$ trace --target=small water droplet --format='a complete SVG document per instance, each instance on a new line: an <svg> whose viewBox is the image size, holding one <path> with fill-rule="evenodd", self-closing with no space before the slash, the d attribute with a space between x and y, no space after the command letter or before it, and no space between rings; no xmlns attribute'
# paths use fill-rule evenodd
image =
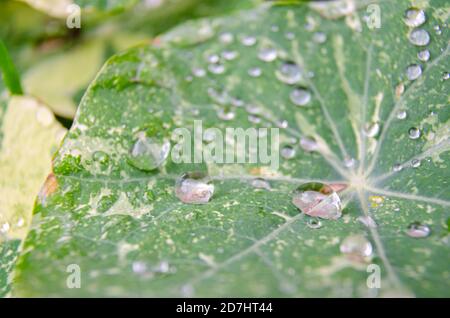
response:
<svg viewBox="0 0 450 318"><path fill-rule="evenodd" d="M274 32L278 32L279 31L279 27L276 25L272 25L271 27L271 31Z"/></svg>
<svg viewBox="0 0 450 318"><path fill-rule="evenodd" d="M146 136L145 133L140 133L137 140L132 147L129 158L128 157L129 163L140 170L149 171L156 169L162 165L168 157L170 149L170 141L163 138L151 137Z"/></svg>
<svg viewBox="0 0 450 318"><path fill-rule="evenodd" d="M422 72L422 68L421 66L416 64L411 64L413 65L408 66L406 70L406 75L408 79L412 81L415 80L421 76Z"/></svg>
<svg viewBox="0 0 450 318"><path fill-rule="evenodd" d="M139 261L134 261L132 264L132 269L134 273L139 274L145 274L147 271L147 266L145 262Z"/></svg>
<svg viewBox="0 0 450 318"><path fill-rule="evenodd" d="M308 152L317 151L318 149L318 144L314 138L313 137L303 136L301 138L300 136L300 141L299 143L301 148L306 151Z"/></svg>
<svg viewBox="0 0 450 318"><path fill-rule="evenodd" d="M410 33L409 38L410 43L417 46L425 46L429 44L430 40L430 36L428 32L426 30L422 29L415 29Z"/></svg>
<svg viewBox="0 0 450 318"><path fill-rule="evenodd" d="M16 223L16 226L19 228L25 225L25 219L23 217L19 217L19 218Z"/></svg>
<svg viewBox="0 0 450 318"><path fill-rule="evenodd" d="M261 113L261 109L258 105L252 104L248 104L246 107L246 111L251 114L259 114Z"/></svg>
<svg viewBox="0 0 450 318"><path fill-rule="evenodd" d="M175 187L175 193L178 198L183 202L193 204L205 204L209 202L214 192L214 186L205 173L201 172L189 172L185 173L177 179Z"/></svg>
<svg viewBox="0 0 450 318"><path fill-rule="evenodd" d="M252 186L258 189L262 189L271 190L271 188L270 183L266 180L262 178L256 178L252 180L251 183Z"/></svg>
<svg viewBox="0 0 450 318"><path fill-rule="evenodd" d="M301 185L295 190L292 203L304 213L311 216L327 219L337 219L342 216L341 209L341 201L337 193L328 185L321 183L306 183Z"/></svg>
<svg viewBox="0 0 450 318"><path fill-rule="evenodd" d="M413 159L411 162L411 166L414 168L420 167L421 163L422 162L418 159Z"/></svg>
<svg viewBox="0 0 450 318"><path fill-rule="evenodd" d="M256 37L252 36L245 36L241 38L241 43L245 46L254 46L252 45L256 44Z"/></svg>
<svg viewBox="0 0 450 318"><path fill-rule="evenodd" d="M310 102L311 98L311 93L307 89L300 87L293 89L290 95L290 99L295 105L300 106L304 106L308 104Z"/></svg>
<svg viewBox="0 0 450 318"><path fill-rule="evenodd" d="M420 130L418 128L414 127L413 127L408 130L408 132L409 138L414 140L419 138L421 134Z"/></svg>
<svg viewBox="0 0 450 318"><path fill-rule="evenodd" d="M393 170L394 172L398 172L402 170L403 168L402 164L398 163L396 163L395 165L394 163Z"/></svg>
<svg viewBox="0 0 450 318"><path fill-rule="evenodd" d="M353 158L348 158L344 159L344 166L348 168L354 167L356 163L356 160Z"/></svg>
<svg viewBox="0 0 450 318"><path fill-rule="evenodd" d="M406 25L410 26L411 27L417 27L421 25L426 22L426 16L424 11L420 9L416 8L409 8L409 9L405 11L404 21Z"/></svg>
<svg viewBox="0 0 450 318"><path fill-rule="evenodd" d="M220 34L219 39L221 43L225 44L229 44L233 42L234 40L234 36L233 34L228 32L223 32L225 33Z"/></svg>
<svg viewBox="0 0 450 318"><path fill-rule="evenodd" d="M192 70L192 74L196 77L204 77L206 75L206 71L202 68L193 68Z"/></svg>
<svg viewBox="0 0 450 318"><path fill-rule="evenodd" d="M216 74L221 74L225 72L225 68L223 64L219 63L214 63L216 64L210 64L208 65L208 69L211 73Z"/></svg>
<svg viewBox="0 0 450 318"><path fill-rule="evenodd" d="M313 38L312 38L314 42L322 44L323 42L324 44L327 39L327 37L325 33L323 32L317 32L313 34Z"/></svg>
<svg viewBox="0 0 450 318"><path fill-rule="evenodd" d="M407 112L404 110L399 110L397 113L397 119L400 119L401 120L406 118L407 116Z"/></svg>
<svg viewBox="0 0 450 318"><path fill-rule="evenodd" d="M1 224L0 229L0 233L2 234L6 234L10 229L10 224L7 222L3 222L5 223Z"/></svg>
<svg viewBox="0 0 450 318"><path fill-rule="evenodd" d="M364 127L363 132L366 136L371 138L376 137L379 133L381 128L379 123L377 122L369 122L371 123L367 123Z"/></svg>
<svg viewBox="0 0 450 318"><path fill-rule="evenodd" d="M224 59L230 61L236 59L238 55L238 52L233 50L226 50L222 52L221 55Z"/></svg>
<svg viewBox="0 0 450 318"><path fill-rule="evenodd" d="M430 54L429 50L425 49L427 50L423 50L417 53L417 55L418 59L424 62L428 61L430 58Z"/></svg>
<svg viewBox="0 0 450 318"><path fill-rule="evenodd" d="M442 77L442 81L443 79L444 81L449 79L450 77L450 73L448 72L444 72Z"/></svg>
<svg viewBox="0 0 450 318"><path fill-rule="evenodd" d="M288 124L289 125L287 120L280 120L282 121L277 121L276 123L277 127L285 129L286 128L288 128Z"/></svg>
<svg viewBox="0 0 450 318"><path fill-rule="evenodd" d="M274 48L273 48L268 47L260 49L260 50L258 54L258 58L263 61L266 62L270 62L274 61L277 57L278 54L276 49Z"/></svg>
<svg viewBox="0 0 450 318"><path fill-rule="evenodd" d="M442 33L441 27L438 25L434 26L433 29L434 29L436 34L439 35L443 34Z"/></svg>
<svg viewBox="0 0 450 318"><path fill-rule="evenodd" d="M218 117L223 120L228 121L232 120L235 118L236 114L234 111L228 108L219 108L217 112Z"/></svg>
<svg viewBox="0 0 450 318"><path fill-rule="evenodd" d="M285 159L291 159L295 156L296 152L294 148L290 145L285 145L281 150L280 152L281 156Z"/></svg>
<svg viewBox="0 0 450 318"><path fill-rule="evenodd" d="M422 224L419 222L414 222L409 225L406 232L408 236L415 238L422 238L427 237L430 235L431 231L430 227L428 225Z"/></svg>
<svg viewBox="0 0 450 318"><path fill-rule="evenodd" d="M244 105L244 101L238 98L234 97L232 97L231 100L231 104L236 107L242 107Z"/></svg>
<svg viewBox="0 0 450 318"><path fill-rule="evenodd" d="M307 222L307 226L312 229L318 229L322 227L322 223L319 219L315 218L309 218Z"/></svg>
<svg viewBox="0 0 450 318"><path fill-rule="evenodd" d="M288 40L292 40L295 39L295 34L292 32L286 32L285 34L285 38Z"/></svg>
<svg viewBox="0 0 450 318"><path fill-rule="evenodd" d="M361 216L356 219L367 227L370 228L376 228L377 226L376 222L374 221L372 217L368 216Z"/></svg>
<svg viewBox="0 0 450 318"><path fill-rule="evenodd" d="M298 83L302 78L302 74L301 70L299 66L293 62L283 62L280 67L275 73L277 79L286 84L292 85Z"/></svg>
<svg viewBox="0 0 450 318"><path fill-rule="evenodd" d="M262 72L262 70L258 67L253 67L248 70L248 74L252 77L257 77L261 76Z"/></svg>
<svg viewBox="0 0 450 318"><path fill-rule="evenodd" d="M252 123L257 124L261 122L261 117L257 115L250 114L248 117L248 120Z"/></svg>
<svg viewBox="0 0 450 318"><path fill-rule="evenodd" d="M207 61L210 63L218 63L220 61L220 57L216 54L211 54L213 55L209 55L207 58Z"/></svg>
<svg viewBox="0 0 450 318"><path fill-rule="evenodd" d="M372 245L369 241L365 236L358 234L350 235L343 240L340 246L340 251L345 254L357 260L361 260L372 255L373 250Z"/></svg>

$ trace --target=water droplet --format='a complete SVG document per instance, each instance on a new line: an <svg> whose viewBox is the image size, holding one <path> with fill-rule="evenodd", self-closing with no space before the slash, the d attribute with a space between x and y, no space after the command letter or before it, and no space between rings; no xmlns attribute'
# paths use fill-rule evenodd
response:
<svg viewBox="0 0 450 318"><path fill-rule="evenodd" d="M439 35L443 34L442 33L441 27L438 25L434 26L433 29L434 29L436 34Z"/></svg>
<svg viewBox="0 0 450 318"><path fill-rule="evenodd" d="M258 67L253 67L248 70L248 74L252 77L257 77L261 76L262 72L262 70Z"/></svg>
<svg viewBox="0 0 450 318"><path fill-rule="evenodd" d="M245 36L241 38L241 43L245 46L254 46L252 45L256 44L256 40L257 41L255 37L253 36Z"/></svg>
<svg viewBox="0 0 450 318"><path fill-rule="evenodd" d="M377 122L369 122L371 123L367 123L364 127L363 132L367 137L372 137L370 138L376 137L379 133L381 128L379 123Z"/></svg>
<svg viewBox="0 0 450 318"><path fill-rule="evenodd" d="M370 228L376 228L377 226L376 222L374 221L372 217L368 216L361 216L356 219L367 227Z"/></svg>
<svg viewBox="0 0 450 318"><path fill-rule="evenodd" d="M270 183L266 180L262 178L256 178L252 180L251 183L252 186L258 189L262 189L271 190L271 188Z"/></svg>
<svg viewBox="0 0 450 318"><path fill-rule="evenodd" d="M448 80L450 77L450 73L449 72L445 72L442 77L443 80Z"/></svg>
<svg viewBox="0 0 450 318"><path fill-rule="evenodd" d="M319 219L315 218L309 218L307 222L307 226L312 229L318 229L322 227L322 223Z"/></svg>
<svg viewBox="0 0 450 318"><path fill-rule="evenodd" d="M294 148L290 145L287 145L283 147L280 152L281 156L285 159L291 159L295 156L296 152Z"/></svg>
<svg viewBox="0 0 450 318"><path fill-rule="evenodd" d="M248 104L246 107L246 111L251 114L259 114L261 113L261 109L258 105L252 104Z"/></svg>
<svg viewBox="0 0 450 318"><path fill-rule="evenodd" d="M406 75L409 80L415 80L421 76L422 72L422 68L421 66L416 64L411 64L413 65L408 66L406 70Z"/></svg>
<svg viewBox="0 0 450 318"><path fill-rule="evenodd" d="M356 160L353 158L345 158L344 161L344 166L348 168L354 167L356 163Z"/></svg>
<svg viewBox="0 0 450 318"><path fill-rule="evenodd" d="M421 134L420 130L418 128L414 127L413 127L408 130L408 132L409 138L414 140L419 138Z"/></svg>
<svg viewBox="0 0 450 318"><path fill-rule="evenodd" d="M292 32L286 32L285 34L285 38L288 40L292 40L295 39L295 34Z"/></svg>
<svg viewBox="0 0 450 318"><path fill-rule="evenodd" d="M405 15L404 18L405 24L411 27L417 27L421 25L426 22L426 16L424 11L420 9L416 8L409 8L409 9L405 11Z"/></svg>
<svg viewBox="0 0 450 318"><path fill-rule="evenodd" d="M340 251L345 254L353 258L359 260L363 259L372 255L373 250L372 245L367 238L359 234L351 235L345 238L342 242L340 246Z"/></svg>
<svg viewBox="0 0 450 318"><path fill-rule="evenodd" d="M282 121L277 121L276 123L277 127L285 129L286 128L288 128L288 124L289 125L287 120L280 120Z"/></svg>
<svg viewBox="0 0 450 318"><path fill-rule="evenodd" d="M25 225L25 219L23 217L19 217L16 223L16 226L19 228Z"/></svg>
<svg viewBox="0 0 450 318"><path fill-rule="evenodd" d="M417 46L425 46L429 44L430 40L430 36L428 32L426 30L422 29L415 29L410 33L409 38L410 43Z"/></svg>
<svg viewBox="0 0 450 318"><path fill-rule="evenodd" d="M238 52L233 50L226 50L222 52L221 55L224 59L230 61L236 59L238 55Z"/></svg>
<svg viewBox="0 0 450 318"><path fill-rule="evenodd" d="M236 107L242 107L244 105L244 101L238 98L232 97L231 100L231 104Z"/></svg>
<svg viewBox="0 0 450 318"><path fill-rule="evenodd" d="M308 152L317 151L318 149L318 144L314 138L305 136L302 136L299 143L301 148L306 151Z"/></svg>
<svg viewBox="0 0 450 318"><path fill-rule="evenodd" d="M132 263L132 269L134 273L139 274L145 274L147 271L147 266L145 262L140 261L136 261Z"/></svg>
<svg viewBox="0 0 450 318"><path fill-rule="evenodd" d="M185 173L177 179L175 187L175 194L183 203L200 204L204 204L209 202L214 192L214 186L204 172L190 172L189 173Z"/></svg>
<svg viewBox="0 0 450 318"><path fill-rule="evenodd" d="M407 116L407 112L404 110L399 110L397 114L397 119L400 119L401 120L406 118Z"/></svg>
<svg viewBox="0 0 450 318"><path fill-rule="evenodd" d="M341 201L337 193L329 186L322 183L307 183L300 186L295 190L292 202L297 207L304 213L311 216L327 219L338 219L341 215Z"/></svg>
<svg viewBox="0 0 450 318"><path fill-rule="evenodd" d="M275 73L277 79L284 83L291 85L299 82L302 78L302 74L301 70L299 66L293 62L284 62L280 67Z"/></svg>
<svg viewBox="0 0 450 318"><path fill-rule="evenodd" d="M402 170L403 168L402 164L398 163L396 163L395 165L394 163L393 170L394 172L398 172Z"/></svg>
<svg viewBox="0 0 450 318"><path fill-rule="evenodd" d="M248 117L248 120L252 123L257 124L261 122L261 117L260 117L257 115L250 114Z"/></svg>
<svg viewBox="0 0 450 318"><path fill-rule="evenodd" d="M271 31L274 32L278 32L279 31L279 27L276 25L272 25L271 27Z"/></svg>
<svg viewBox="0 0 450 318"><path fill-rule="evenodd" d="M211 54L213 55L209 55L207 58L207 61L210 63L218 63L220 61L220 57L216 54Z"/></svg>
<svg viewBox="0 0 450 318"><path fill-rule="evenodd" d="M427 237L430 235L431 231L430 227L427 225L422 224L419 222L414 222L409 225L406 232L408 236L415 238L422 238Z"/></svg>
<svg viewBox="0 0 450 318"><path fill-rule="evenodd" d="M422 162L418 159L413 159L411 162L411 166L414 168L420 167L421 163Z"/></svg>
<svg viewBox="0 0 450 318"><path fill-rule="evenodd" d="M229 121L234 119L236 114L234 111L228 108L219 108L217 112L218 117L223 120Z"/></svg>
<svg viewBox="0 0 450 318"><path fill-rule="evenodd" d="M311 98L311 94L308 90L304 88L298 87L293 90L290 94L290 99L295 105L300 106L304 106L308 104L310 102Z"/></svg>
<svg viewBox="0 0 450 318"><path fill-rule="evenodd" d="M10 229L10 224L7 222L3 222L5 223L1 224L0 229L0 233L2 234L6 234Z"/></svg>
<svg viewBox="0 0 450 318"><path fill-rule="evenodd" d="M418 59L424 62L428 61L430 58L430 54L429 50L425 49L427 50L423 50L417 53Z"/></svg>
<svg viewBox="0 0 450 318"><path fill-rule="evenodd" d="M219 63L214 63L216 64L209 64L208 69L211 73L216 74L221 74L225 72L225 68L223 64Z"/></svg>
<svg viewBox="0 0 450 318"><path fill-rule="evenodd" d="M225 44L229 44L233 42L234 40L234 35L232 33L226 32L221 34L220 33L219 39L221 43Z"/></svg>
<svg viewBox="0 0 450 318"><path fill-rule="evenodd" d="M130 155L128 159L130 164L137 168L141 170L148 171L154 170L162 165L168 157L170 149L170 142L163 138L149 137L144 134L146 133L140 133L137 140L132 147Z"/></svg>
<svg viewBox="0 0 450 318"><path fill-rule="evenodd" d="M313 38L312 38L314 42L319 43L320 43L320 44L325 42L327 38L326 34L322 32L317 32L313 34Z"/></svg>
<svg viewBox="0 0 450 318"><path fill-rule="evenodd" d="M196 77L204 77L206 75L206 71L202 68L193 68L192 70L192 74Z"/></svg>
<svg viewBox="0 0 450 318"><path fill-rule="evenodd" d="M271 62L275 60L277 57L277 50L274 48L263 48L259 51L258 56L258 58L263 61L267 62Z"/></svg>

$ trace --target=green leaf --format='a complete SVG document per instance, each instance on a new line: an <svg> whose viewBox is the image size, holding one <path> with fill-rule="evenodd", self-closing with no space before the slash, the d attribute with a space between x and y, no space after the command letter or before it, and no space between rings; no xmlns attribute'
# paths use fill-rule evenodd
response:
<svg viewBox="0 0 450 318"><path fill-rule="evenodd" d="M11 94L15 94L20 95L22 94L22 90L19 76L17 72L10 56L6 47L0 38L0 66L5 84L9 90Z"/></svg>
<svg viewBox="0 0 450 318"><path fill-rule="evenodd" d="M31 219L36 193L51 168L51 158L66 131L56 121L48 108L31 97L12 97L7 101L2 99L0 117L1 129L0 138L1 142L0 155L0 173L2 177L0 181L0 297L10 291L10 275L20 247L20 243L26 236Z"/></svg>
<svg viewBox="0 0 450 318"><path fill-rule="evenodd" d="M417 55L422 49L411 44L408 37L412 29L404 23L405 10L412 6L409 1L380 1L381 28L369 28L363 17L371 12L364 6L356 10L342 2L328 4L264 6L227 17L184 24L161 38L160 46L138 48L111 58L91 85L81 103L75 123L54 160L55 184L39 198L32 227L18 265L14 291L17 296L209 296L449 296L449 233L447 227L449 215L449 132L448 83L443 75L450 69L447 22L449 9L446 1L432 0L414 4L426 11L427 22L419 28L428 30L431 40L427 48L432 56L428 62L419 61ZM129 153L139 133L167 134L177 127L191 128L195 119L201 119L204 127L275 127L285 120L289 127L279 129L282 148L296 138L294 158L280 157L280 169L260 164L176 164L169 158L160 170L149 172L139 170L130 164ZM321 220L321 227L311 225L311 217L300 212L292 202L293 192L299 185L311 181L325 183L344 190L338 192L344 205L343 216L336 220ZM175 196L175 180L182 172L207 169L216 188L210 203L199 205L183 203ZM286 62L296 63L302 70L302 88L310 92L311 98L306 106L295 106L291 95L296 86L280 81L279 68ZM208 69L208 57L226 50L237 51L237 57L232 60L221 59L223 73L217 75L217 65L203 77L193 77L192 68ZM367 283L371 263L381 267L381 289L369 289ZM82 288L67 288L71 264L79 265ZM415 238L407 235L408 227L416 222L431 230L427 237ZM341 252L356 236L364 244L364 255ZM277 59L270 63L258 59L260 50L268 47L277 49ZM305 152L297 140L306 136L315 139L318 145L315 151ZM420 64L423 72L416 80L408 80L405 69L412 64ZM255 188L251 182L258 176L270 183L270 189ZM235 111L235 118L226 122L217 115L225 109ZM362 133L371 122L380 124L379 134L374 129L366 135ZM412 127L420 129L420 137L411 140L409 133ZM360 217L373 219L377 226L365 227ZM241 41L245 36L254 36L257 42L252 45L248 38L244 46ZM258 106L261 123L255 124L253 113ZM243 107L234 106L231 97L243 100ZM398 112L406 109L406 118L398 120ZM349 168L350 157L357 162Z"/></svg>

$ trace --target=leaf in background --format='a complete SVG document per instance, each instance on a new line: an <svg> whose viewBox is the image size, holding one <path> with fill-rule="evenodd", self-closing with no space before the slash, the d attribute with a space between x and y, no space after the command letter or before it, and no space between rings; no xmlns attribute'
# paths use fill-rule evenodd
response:
<svg viewBox="0 0 450 318"><path fill-rule="evenodd" d="M2 177L0 181L0 296L4 296L9 290L9 275L13 267L21 240L25 238L30 223L36 193L51 168L51 159L66 131L56 121L48 108L30 97L10 97L8 104L4 99L2 103L2 111L0 115L1 130L0 167L0 173Z"/></svg>
<svg viewBox="0 0 450 318"><path fill-rule="evenodd" d="M449 56L447 19L449 7L446 1L434 0L415 4L426 12L426 21L419 29L427 30L431 41L426 47L416 47L409 39L413 28L404 23L405 11L413 5L408 1L378 1L382 17L380 29L369 29L364 19L366 8L341 7L334 11L321 7L267 5L226 18L194 22L181 26L161 39L160 48L139 48L111 58L90 87L81 104L77 119L53 162L58 188L51 194L41 197L35 209L33 225L18 265L14 292L19 296L373 296L378 292L367 287L367 266L372 263L380 266L382 280L379 294L385 296L449 296L449 170L449 131L448 84ZM196 165L176 164L169 160L159 172L144 172L130 164L130 151L141 132L149 130L164 134L178 127L192 128L194 119L202 119L204 128L279 126L282 146L279 170L253 164ZM345 188L340 194L344 206L342 219L318 221L302 213L292 204L293 192L299 185L312 180ZM182 172L208 169L216 190L210 202L201 206L183 203L175 196L175 181ZM67 289L67 267L76 263L81 269L81 289ZM265 178L264 187L254 185L256 177ZM427 62L421 52L428 49L431 57Z"/></svg>

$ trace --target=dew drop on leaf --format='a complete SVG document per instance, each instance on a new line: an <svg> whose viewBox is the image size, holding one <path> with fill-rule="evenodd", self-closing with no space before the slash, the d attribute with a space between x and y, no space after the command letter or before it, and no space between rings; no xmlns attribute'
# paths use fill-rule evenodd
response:
<svg viewBox="0 0 450 318"><path fill-rule="evenodd" d="M422 29L415 29L410 33L409 38L410 43L417 46L425 46L429 44L430 40L430 36L428 32L426 30Z"/></svg>
<svg viewBox="0 0 450 318"><path fill-rule="evenodd" d="M4 222L4 223L0 225L0 234L7 234L10 229L10 224L8 222Z"/></svg>
<svg viewBox="0 0 450 318"><path fill-rule="evenodd" d="M256 178L251 181L251 185L255 188L259 189L263 189L270 190L271 188L270 183L266 180L262 178Z"/></svg>
<svg viewBox="0 0 450 318"><path fill-rule="evenodd" d="M263 61L266 62L270 62L274 61L277 57L277 50L274 48L262 48L259 52L258 54L258 58Z"/></svg>
<svg viewBox="0 0 450 318"><path fill-rule="evenodd" d="M281 156L285 159L291 159L295 156L296 152L294 148L290 145L287 145L283 147L280 152Z"/></svg>
<svg viewBox="0 0 450 318"><path fill-rule="evenodd" d="M216 64L209 64L208 69L211 73L216 74L221 74L225 72L225 68L223 64L219 63L214 63Z"/></svg>
<svg viewBox="0 0 450 318"><path fill-rule="evenodd" d="M260 123L261 121L261 117L260 117L257 115L250 114L248 117L249 122L256 124Z"/></svg>
<svg viewBox="0 0 450 318"><path fill-rule="evenodd" d="M414 159L411 161L411 165L413 168L417 168L420 167L421 163L422 162L418 159Z"/></svg>
<svg viewBox="0 0 450 318"><path fill-rule="evenodd" d="M396 163L395 165L394 163L393 169L392 167L393 171L398 172L402 170L403 168L402 164L398 163Z"/></svg>
<svg viewBox="0 0 450 318"><path fill-rule="evenodd" d="M254 46L252 45L256 44L256 37L252 36L245 36L241 38L241 43L245 46Z"/></svg>
<svg viewBox="0 0 450 318"><path fill-rule="evenodd" d="M216 54L211 54L213 55L209 55L207 58L207 61L210 63L218 63L220 61L220 57Z"/></svg>
<svg viewBox="0 0 450 318"><path fill-rule="evenodd" d="M202 68L193 68L192 70L192 74L196 77L204 77L206 75L206 71Z"/></svg>
<svg viewBox="0 0 450 318"><path fill-rule="evenodd" d="M223 120L228 121L232 120L235 118L236 114L234 111L228 108L219 108L217 112L218 117Z"/></svg>
<svg viewBox="0 0 450 318"><path fill-rule="evenodd" d="M302 136L299 143L301 148L306 151L309 152L316 151L318 148L318 144L314 138L305 136Z"/></svg>
<svg viewBox="0 0 450 318"><path fill-rule="evenodd" d="M132 147L128 160L130 164L136 168L141 170L148 171L154 170L161 166L165 161L169 155L170 147L170 143L167 139L146 136L145 133L140 133L137 140Z"/></svg>
<svg viewBox="0 0 450 318"><path fill-rule="evenodd" d="M407 235L414 238L423 238L429 236L431 232L430 227L427 225L422 224L419 222L414 222L409 225L406 232Z"/></svg>
<svg viewBox="0 0 450 318"><path fill-rule="evenodd" d="M311 98L311 93L307 89L300 87L293 89L290 95L290 99L295 105L300 106L304 106L308 104L310 102Z"/></svg>
<svg viewBox="0 0 450 318"><path fill-rule="evenodd" d="M323 42L324 44L327 38L326 34L322 32L317 32L313 34L313 38L312 38L314 42L322 44Z"/></svg>
<svg viewBox="0 0 450 318"><path fill-rule="evenodd" d="M214 186L209 178L202 172L189 172L181 175L177 180L175 186L175 194L183 203L198 204L205 204L209 202L214 192Z"/></svg>
<svg viewBox="0 0 450 318"><path fill-rule="evenodd" d="M442 77L442 78L444 81L449 79L450 77L450 73L449 72L445 72Z"/></svg>
<svg viewBox="0 0 450 318"><path fill-rule="evenodd" d="M226 50L222 52L221 55L224 59L230 61L236 59L238 55L238 52L233 50Z"/></svg>
<svg viewBox="0 0 450 318"><path fill-rule="evenodd" d="M257 77L261 76L262 72L262 70L258 67L253 67L248 70L248 74L252 77Z"/></svg>
<svg viewBox="0 0 450 318"><path fill-rule="evenodd" d="M372 122L365 124L363 131L366 136L371 138L375 137L379 134L380 130L380 124L377 122Z"/></svg>
<svg viewBox="0 0 450 318"><path fill-rule="evenodd" d="M357 161L353 158L345 158L344 161L344 165L346 168L350 168L355 166L356 162Z"/></svg>
<svg viewBox="0 0 450 318"><path fill-rule="evenodd" d="M292 40L295 39L295 34L292 32L286 32L285 34L285 38L288 40Z"/></svg>
<svg viewBox="0 0 450 318"><path fill-rule="evenodd" d="M229 44L233 42L234 40L234 35L232 33L228 32L223 32L225 33L220 34L219 39L220 42L224 44Z"/></svg>
<svg viewBox="0 0 450 318"><path fill-rule="evenodd" d="M407 112L404 110L399 110L397 113L397 119L403 120L404 119L407 117Z"/></svg>
<svg viewBox="0 0 450 318"><path fill-rule="evenodd" d="M342 242L340 246L340 250L341 252L357 259L363 259L372 255L373 250L372 245L366 237L362 235L358 234L353 234L355 235L350 235L345 238Z"/></svg>
<svg viewBox="0 0 450 318"><path fill-rule="evenodd" d="M409 138L414 140L419 138L421 134L420 130L418 128L414 127L413 127L408 130L408 132Z"/></svg>
<svg viewBox="0 0 450 318"><path fill-rule="evenodd" d="M306 223L309 228L314 229L318 229L322 227L322 223L319 219L315 218L311 218L309 219L308 219L307 223Z"/></svg>
<svg viewBox="0 0 450 318"><path fill-rule="evenodd" d="M425 49L426 50L423 50L417 53L417 56L419 60L425 62L429 60L430 58L430 54L429 50Z"/></svg>
<svg viewBox="0 0 450 318"><path fill-rule="evenodd" d="M311 183L306 183L299 186L294 192L292 201L294 205L307 215L327 219L338 219L342 214L341 209L342 211L341 201L337 193L329 186L322 183L313 182Z"/></svg>
<svg viewBox="0 0 450 318"><path fill-rule="evenodd" d="M368 216L361 216L356 219L367 227L370 228L376 228L377 226L376 222L373 219L373 218L367 215Z"/></svg>
<svg viewBox="0 0 450 318"><path fill-rule="evenodd" d="M415 80L421 76L422 72L422 68L421 66L416 64L411 64L413 65L409 65L406 69L406 75L408 79L412 81Z"/></svg>
<svg viewBox="0 0 450 318"><path fill-rule="evenodd" d="M299 66L293 62L284 62L280 67L275 73L277 79L286 84L287 84L291 85L299 82L302 78L302 74L301 70Z"/></svg>
<svg viewBox="0 0 450 318"><path fill-rule="evenodd" d="M410 8L405 11L405 13L404 20L406 25L412 27L417 27L421 25L426 22L426 16L424 11L420 9L416 8Z"/></svg>

